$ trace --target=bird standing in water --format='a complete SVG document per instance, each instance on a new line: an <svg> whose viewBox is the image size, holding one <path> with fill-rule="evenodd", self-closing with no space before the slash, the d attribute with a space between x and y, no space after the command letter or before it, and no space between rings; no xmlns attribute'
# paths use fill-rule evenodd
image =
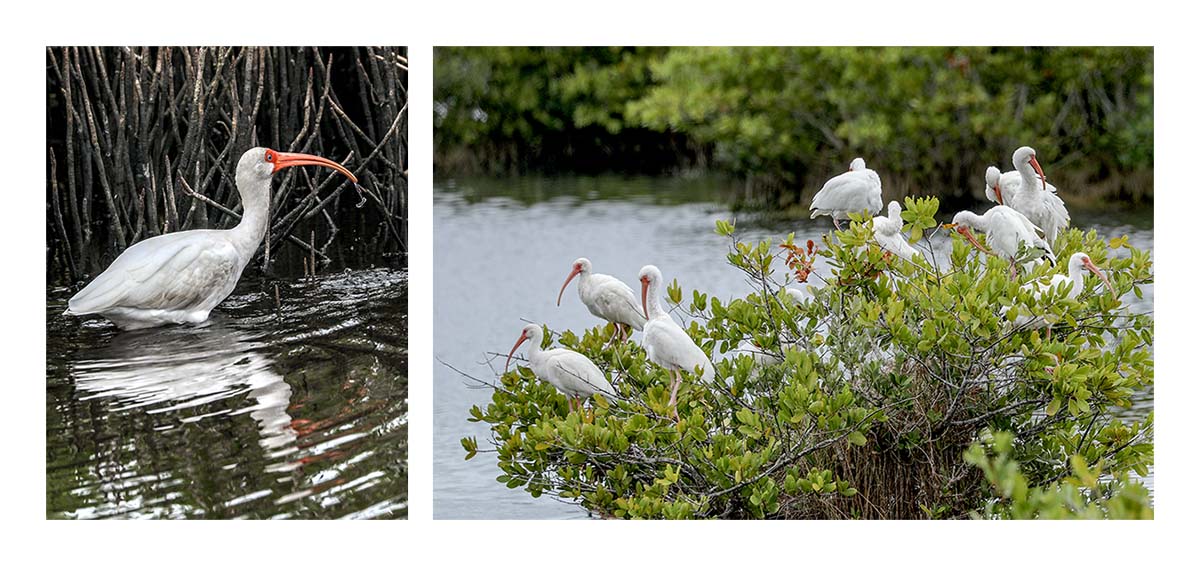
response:
<svg viewBox="0 0 1200 566"><path fill-rule="evenodd" d="M321 157L299 153L289 153L258 147L246 151L239 160L234 177L243 205L243 216L236 227L226 230L200 229L165 234L147 239L130 246L102 273L69 300L67 315L100 314L123 329L147 328L169 324L200 323L206 321L211 310L231 294L244 269L260 245L269 224L270 185L273 174L288 167L307 165L316 165L334 169L357 184L357 178L340 164Z"/></svg>

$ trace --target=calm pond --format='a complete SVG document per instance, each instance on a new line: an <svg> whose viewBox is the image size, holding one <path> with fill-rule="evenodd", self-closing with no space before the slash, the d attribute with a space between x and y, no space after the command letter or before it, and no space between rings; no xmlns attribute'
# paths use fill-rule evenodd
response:
<svg viewBox="0 0 1200 566"><path fill-rule="evenodd" d="M668 280L677 278L685 290L698 289L723 300L748 294L743 274L726 263L727 241L713 232L715 220L738 218L738 232L748 241L795 232L798 240L816 239L831 228L829 221L755 219L748 213L733 213L725 202L733 189L714 179L590 177L566 178L463 179L434 182L434 518L585 518L583 509L545 496L538 499L498 483L494 455L486 452L467 462L458 439L475 435L483 448L489 435L486 424L466 421L469 407L489 402L490 390L474 388L441 362L486 380L494 375L484 361L487 353L508 353L526 320L549 324L552 328L581 330L599 324L579 302L573 284L564 295L562 307L555 307L556 295L575 258L588 256L596 270L632 282L641 266L654 262ZM1074 227L1093 227L1105 235L1129 234L1131 244L1144 249L1153 248L1153 211L1149 208L1115 214L1071 210ZM1153 309L1153 288L1145 289L1144 299L1124 298L1137 311ZM1131 413L1142 416L1153 408L1153 392L1144 392ZM1144 480L1153 491L1153 476Z"/></svg>
<svg viewBox="0 0 1200 566"><path fill-rule="evenodd" d="M74 290L52 287L47 296L47 514L48 518L407 518L407 275L403 270L371 269L300 279L270 281L245 277L202 327L177 326L120 333L104 319L60 316Z"/></svg>

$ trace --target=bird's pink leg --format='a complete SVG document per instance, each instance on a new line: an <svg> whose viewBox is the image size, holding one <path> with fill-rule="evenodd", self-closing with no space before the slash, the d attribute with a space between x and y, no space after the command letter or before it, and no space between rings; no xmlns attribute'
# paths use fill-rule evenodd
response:
<svg viewBox="0 0 1200 566"><path fill-rule="evenodd" d="M841 230L840 225L837 218L835 217L831 217L835 226L835 229L840 231Z"/></svg>
<svg viewBox="0 0 1200 566"><path fill-rule="evenodd" d="M669 403L669 405L672 409L674 417L678 420L678 414L676 409L677 397L677 393L682 381L681 375L678 369L674 369L673 372L674 377L673 377Z"/></svg>
<svg viewBox="0 0 1200 566"><path fill-rule="evenodd" d="M1015 258L1014 260L1010 260L1010 279L1015 281L1018 277L1018 274L1015 262Z"/></svg>

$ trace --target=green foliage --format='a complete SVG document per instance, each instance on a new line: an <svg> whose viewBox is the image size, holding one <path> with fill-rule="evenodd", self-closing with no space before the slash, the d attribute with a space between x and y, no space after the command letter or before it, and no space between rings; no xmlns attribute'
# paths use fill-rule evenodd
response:
<svg viewBox="0 0 1200 566"><path fill-rule="evenodd" d="M984 168L994 164L1008 170L1013 149L1024 144L1037 148L1042 164L1061 164L1048 173L1071 196L1085 193L1127 199L1150 194L1153 159L1153 53L1151 48L1073 47L1039 48L999 47L806 47L494 48L438 48L435 70L436 134L440 167L454 167L448 156L456 150L499 154L502 162L557 165L556 157L580 162L567 168L577 171L589 164L590 144L606 144L607 169L658 172L666 155L646 152L651 148L672 153L677 166L697 165L740 176L782 205L799 202L800 189L813 190L856 156L862 156L889 181L907 181L916 193L959 197L978 190Z"/></svg>
<svg viewBox="0 0 1200 566"><path fill-rule="evenodd" d="M1094 278L1084 279L1085 290L1072 301L1063 287L1036 298L1020 285L1053 274L1047 261L1019 280L1010 280L1008 261L981 254L955 237L949 259L906 261L881 251L871 240L870 218L860 218L814 247L738 241L731 223L719 222L716 229L732 238L728 260L752 282L749 295L727 302L693 289L690 304L677 280L667 291L675 314L693 319L683 327L702 348L719 358L716 369L725 382L707 386L688 378L679 393L677 421L668 405L671 374L649 362L635 342L610 343L612 326L589 328L580 336L564 331L557 342L588 356L612 375L622 399L613 403L597 396L585 412L568 412L565 398L523 368L503 374L488 407L471 409L472 419L489 423L505 485L571 500L603 516L638 518L727 517L847 518L1147 516L1146 490L1127 476L1147 473L1152 460L1152 417L1129 423L1114 417L1113 407L1129 407L1136 392L1153 386L1153 322L1149 315L1131 313ZM1073 228L1059 237L1059 258L1085 250L1122 294L1152 282L1150 255L1121 239L1107 241ZM807 255L822 259L830 270L810 301L796 302L782 289L794 276L807 275ZM924 239L921 226L935 226L936 198L908 199L902 215ZM1013 325L1011 312L1037 312L1057 325L1050 332ZM472 439L463 439L469 456L477 451Z"/></svg>

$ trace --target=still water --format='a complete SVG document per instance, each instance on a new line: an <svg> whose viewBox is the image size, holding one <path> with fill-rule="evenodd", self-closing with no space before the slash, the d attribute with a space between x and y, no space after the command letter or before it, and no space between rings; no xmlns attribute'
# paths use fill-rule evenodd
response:
<svg viewBox="0 0 1200 566"><path fill-rule="evenodd" d="M589 257L595 270L632 282L641 266L653 262L668 280L678 279L686 294L695 288L723 300L748 294L743 274L726 263L727 240L713 232L715 220L737 218L739 235L749 241L795 232L798 240L816 239L831 228L828 221L791 220L735 213L724 203L731 188L714 179L592 177L440 180L434 184L434 518L585 518L582 509L547 497L533 499L524 491L508 489L494 479L499 474L493 454L483 453L466 462L459 438L474 435L486 447L489 428L483 423L468 423L467 411L473 404L487 405L491 391L472 387L444 363L487 381L495 375L484 362L487 353L508 353L526 320L579 330L599 324L578 300L573 282L559 308L554 300L576 257ZM1144 249L1153 248L1152 209L1115 214L1072 211L1074 227L1093 227L1105 235L1129 234L1131 244ZM1152 392L1145 392L1132 412L1141 416L1153 408ZM1154 289L1148 288L1136 311L1152 311ZM1153 489L1153 476L1145 481Z"/></svg>
<svg viewBox="0 0 1200 566"><path fill-rule="evenodd" d="M120 333L104 319L61 317L72 289L50 289L47 308L47 514L48 518L407 518L407 272L374 269L276 281L246 278L202 327L176 326Z"/></svg>

